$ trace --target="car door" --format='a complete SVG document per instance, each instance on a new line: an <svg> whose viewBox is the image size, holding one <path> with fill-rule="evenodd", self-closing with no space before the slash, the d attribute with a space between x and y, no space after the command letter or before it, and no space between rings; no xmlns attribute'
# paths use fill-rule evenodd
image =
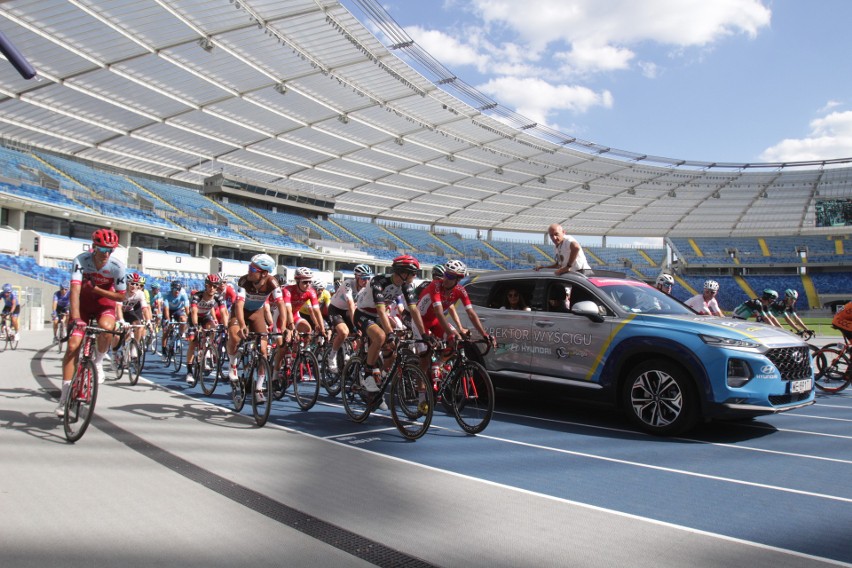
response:
<svg viewBox="0 0 852 568"><path fill-rule="evenodd" d="M467 285L466 289L478 316L487 331L496 338L497 347L491 350L485 359L487 369L514 378L528 380L532 354L529 349L531 325L534 316L533 312L525 309L506 309L505 298L509 290L515 290L529 303L536 282L519 279L508 280L488 279L481 279ZM472 329L463 307L457 304L456 308L464 325Z"/></svg>
<svg viewBox="0 0 852 568"><path fill-rule="evenodd" d="M599 308L601 315L612 314L583 283L572 283L557 278L541 280L542 310L534 312L531 333L531 345L532 357L531 380L597 389L590 381L591 376L609 342L612 329L612 317L605 317L603 322L597 322L584 315L578 315L571 312L570 307L582 302L593 301ZM565 304L555 305L554 298L562 298Z"/></svg>

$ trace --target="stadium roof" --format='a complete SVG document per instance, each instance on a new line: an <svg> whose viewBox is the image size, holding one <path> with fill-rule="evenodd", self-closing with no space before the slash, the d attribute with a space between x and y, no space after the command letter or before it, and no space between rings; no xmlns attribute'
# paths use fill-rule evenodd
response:
<svg viewBox="0 0 852 568"><path fill-rule="evenodd" d="M337 1L321 0L5 0L0 29L39 71L39 79L25 80L7 66L0 76L0 134L4 139L118 167L197 184L219 171L336 199L338 213L399 221L509 231L540 231L551 222L562 222L572 234L635 236L735 235L817 233L813 208L818 198L852 198L852 171L847 160L785 164L718 164L669 159L615 150L533 124L466 85L419 48L374 0L354 0L388 44L388 48Z"/></svg>

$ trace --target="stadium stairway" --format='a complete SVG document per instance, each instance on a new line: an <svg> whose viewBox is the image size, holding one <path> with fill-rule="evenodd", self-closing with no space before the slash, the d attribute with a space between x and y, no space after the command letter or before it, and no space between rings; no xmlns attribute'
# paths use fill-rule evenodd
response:
<svg viewBox="0 0 852 568"><path fill-rule="evenodd" d="M801 277L803 288L807 297L808 303L810 309L819 309L820 307L819 296L816 290L810 275L806 274L802 274Z"/></svg>
<svg viewBox="0 0 852 568"><path fill-rule="evenodd" d="M133 179L125 175L124 178L147 195L151 197L151 199L165 209L172 211L178 211L172 204L168 202L148 188L140 184Z"/></svg>
<svg viewBox="0 0 852 568"><path fill-rule="evenodd" d="M101 197L90 188L67 173L54 166L35 153L29 153L28 156L34 159L43 165L49 171L58 173L59 175L72 181L80 187L89 192L89 196L93 198ZM84 208L89 209L89 206L79 201L75 196L73 191L64 194L70 199Z"/></svg>
<svg viewBox="0 0 852 568"><path fill-rule="evenodd" d="M503 260L511 260L508 256L503 253L492 245L486 240L482 240L484 241L481 241L484 245L495 253ZM496 261L495 264L497 264Z"/></svg>
<svg viewBox="0 0 852 568"><path fill-rule="evenodd" d="M657 267L657 263L643 250L639 248L638 253L643 257L643 259L644 257L651 267Z"/></svg>
<svg viewBox="0 0 852 568"><path fill-rule="evenodd" d="M695 295L698 293L688 282L678 275L673 275L678 284L688 291L690 295Z"/></svg>
<svg viewBox="0 0 852 568"><path fill-rule="evenodd" d="M771 256L771 253L767 243L765 239L763 238L759 238L758 241L759 246L763 256L767 257Z"/></svg>
<svg viewBox="0 0 852 568"><path fill-rule="evenodd" d="M366 244L370 244L363 242L365 241L351 231L335 221L330 216L327 218L327 222L331 223L342 231L349 235L353 238L355 243ZM319 225L315 223L310 219L307 220L319 229L327 233L327 231Z"/></svg>
<svg viewBox="0 0 852 568"><path fill-rule="evenodd" d="M696 256L700 258L704 256L703 252L702 251L694 239L690 238L688 241L693 250L694 251Z"/></svg>
<svg viewBox="0 0 852 568"><path fill-rule="evenodd" d="M428 234L442 245L453 252L463 258L463 253L448 243L438 235L431 233ZM450 255L445 255L448 256Z"/></svg>
<svg viewBox="0 0 852 568"><path fill-rule="evenodd" d="M748 298L754 298L758 296L754 291L744 279L739 275L734 275L733 277L742 290L747 294Z"/></svg>

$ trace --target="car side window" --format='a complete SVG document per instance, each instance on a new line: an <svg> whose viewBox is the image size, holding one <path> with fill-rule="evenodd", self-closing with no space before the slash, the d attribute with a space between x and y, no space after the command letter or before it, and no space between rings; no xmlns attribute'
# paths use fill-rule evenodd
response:
<svg viewBox="0 0 852 568"><path fill-rule="evenodd" d="M479 307L490 307L489 302L490 293L494 283L492 282L473 282L467 285L465 289L473 305Z"/></svg>
<svg viewBox="0 0 852 568"><path fill-rule="evenodd" d="M488 303L488 308L525 311L530 311L530 304L535 286L535 282L520 280L511 280L507 281L495 282Z"/></svg>

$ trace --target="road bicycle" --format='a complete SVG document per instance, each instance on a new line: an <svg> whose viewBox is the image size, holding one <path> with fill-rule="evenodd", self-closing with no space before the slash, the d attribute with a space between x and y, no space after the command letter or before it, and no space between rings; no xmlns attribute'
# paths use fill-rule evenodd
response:
<svg viewBox="0 0 852 568"><path fill-rule="evenodd" d="M66 397L63 418L63 425L66 438L71 444L82 438L92 419L97 399L98 389L97 371L94 361L94 354L96 350L96 339L99 334L104 333L116 335L116 333L90 324L86 328L71 384Z"/></svg>
<svg viewBox="0 0 852 568"><path fill-rule="evenodd" d="M440 402L447 412L452 414L461 428L468 434L477 434L485 429L493 416L495 403L495 391L488 372L483 365L468 358L468 352L475 349L480 357L485 357L493 345L487 338L475 341L463 340L451 345L443 342L431 353L432 361L430 376L436 399ZM480 344L486 346L484 353L479 350ZM445 362L441 364L441 357L446 358Z"/></svg>
<svg viewBox="0 0 852 568"><path fill-rule="evenodd" d="M5 313L0 315L0 342L2 342L3 350L9 349L16 350L18 345L18 337L11 324L11 314Z"/></svg>
<svg viewBox="0 0 852 568"><path fill-rule="evenodd" d="M819 390L830 393L837 393L847 388L852 382L852 374L849 370L850 358L852 358L852 346L847 339L843 342L826 345L812 353L815 368L814 383Z"/></svg>
<svg viewBox="0 0 852 568"><path fill-rule="evenodd" d="M166 343L163 354L165 366L173 365L175 373L179 372L183 361L183 349L180 331L181 322L170 321L164 329L163 333L166 338Z"/></svg>
<svg viewBox="0 0 852 568"><path fill-rule="evenodd" d="M391 417L398 430L406 439L413 440L419 439L427 432L433 417L434 395L428 379L419 367L419 357L413 352L413 344L425 341L406 338L397 340L394 352L388 353L392 359L390 369L382 373L378 393L370 393L364 385L365 375L367 341L362 341L362 347L357 355L352 356L343 369L342 376L342 397L345 411L352 420L359 423L364 422L372 412L381 405L385 392L389 390ZM384 367L381 356L378 363Z"/></svg>
<svg viewBox="0 0 852 568"><path fill-rule="evenodd" d="M355 346L359 338L354 334L350 333L343 342L336 355L337 369L333 371L329 368L328 361L328 355L333 345L334 337L325 343L324 348L317 352L317 357L320 367L320 374L322 378L322 384L328 395L335 398L339 393L341 389L341 383L340 378L344 367L346 363L356 351Z"/></svg>
<svg viewBox="0 0 852 568"><path fill-rule="evenodd" d="M256 423L260 427L264 426L268 419L271 409L272 399L272 377L271 366L267 358L261 354L261 339L275 337L281 334L250 332L247 338L240 341L235 356L238 366L238 379L230 382L232 390L231 395L235 411L239 412L243 409L248 392L252 392L252 410Z"/></svg>
<svg viewBox="0 0 852 568"><path fill-rule="evenodd" d="M318 399L321 377L319 363L314 353L317 343L312 340L313 332L299 332L294 335L293 339L279 348L284 350L284 355L273 380L273 397L279 401L292 384L292 394L301 410L309 410L314 406ZM324 338L321 334L318 338Z"/></svg>
<svg viewBox="0 0 852 568"><path fill-rule="evenodd" d="M66 311L61 314L53 316L57 323L57 326L54 335L54 342L57 346L57 350L61 353L64 349L65 344L67 341L68 328L67 330L67 321L68 315Z"/></svg>
<svg viewBox="0 0 852 568"><path fill-rule="evenodd" d="M205 395L209 396L213 394L219 381L222 377L223 367L223 360L226 356L226 338L224 325L219 325L213 328L198 330L198 345L196 351L196 363L193 369L193 374L196 384L200 384Z"/></svg>
<svg viewBox="0 0 852 568"><path fill-rule="evenodd" d="M144 327L142 324L135 324L131 325L123 324L114 332L120 336L118 345L113 351L112 363L114 371L114 380L120 380L126 370L131 385L136 385L142 370L144 363L144 351L141 345L134 335L135 330Z"/></svg>

